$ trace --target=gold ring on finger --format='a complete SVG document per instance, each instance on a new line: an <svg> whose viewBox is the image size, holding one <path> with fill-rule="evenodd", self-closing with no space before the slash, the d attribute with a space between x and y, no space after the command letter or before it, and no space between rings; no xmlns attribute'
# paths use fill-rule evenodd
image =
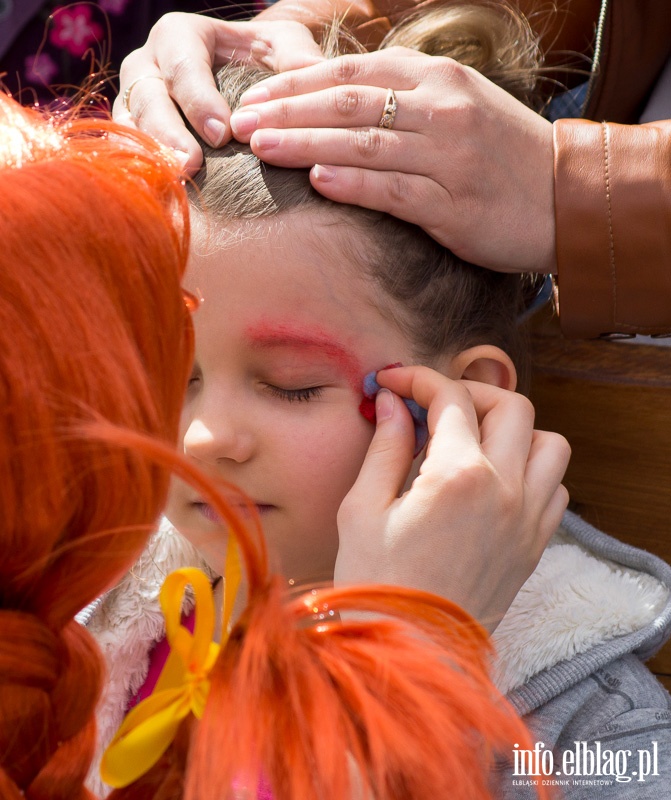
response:
<svg viewBox="0 0 671 800"><path fill-rule="evenodd" d="M393 89L387 89L387 94L383 111L378 127L386 129L392 129L394 124L397 110L397 101Z"/></svg>
<svg viewBox="0 0 671 800"><path fill-rule="evenodd" d="M123 106L129 114L132 114L130 107L130 99L132 90L140 81L151 78L160 80L164 80L161 75L151 74L150 74L140 76L132 81L124 91L122 98Z"/></svg>

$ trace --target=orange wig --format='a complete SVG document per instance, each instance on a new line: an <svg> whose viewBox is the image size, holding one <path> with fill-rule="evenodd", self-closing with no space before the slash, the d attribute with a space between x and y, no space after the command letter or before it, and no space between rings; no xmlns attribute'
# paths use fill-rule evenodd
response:
<svg viewBox="0 0 671 800"><path fill-rule="evenodd" d="M187 256L188 222L184 191L176 169L154 141L106 121L66 118L47 120L0 94L0 536L0 798L75 798L89 796L82 787L94 746L93 712L103 679L100 658L87 632L72 619L75 613L118 580L138 556L165 502L170 474L137 451L115 443L111 430L130 430L175 443L180 409L192 355L191 325L180 286ZM94 431L103 425L106 432L102 439Z"/></svg>

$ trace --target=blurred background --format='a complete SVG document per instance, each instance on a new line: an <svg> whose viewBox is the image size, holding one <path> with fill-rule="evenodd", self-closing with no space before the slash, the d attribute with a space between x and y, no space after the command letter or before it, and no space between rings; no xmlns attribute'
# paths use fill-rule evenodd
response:
<svg viewBox="0 0 671 800"><path fill-rule="evenodd" d="M224 19L246 19L264 7L263 0L244 2L205 0L89 0L85 2L67 2L60 0L0 0L0 82L23 104L38 102L42 104L61 103L68 97L94 72L104 80L98 88L111 102L118 88L116 78L122 58L144 43L153 24L164 14L172 11L201 12Z"/></svg>

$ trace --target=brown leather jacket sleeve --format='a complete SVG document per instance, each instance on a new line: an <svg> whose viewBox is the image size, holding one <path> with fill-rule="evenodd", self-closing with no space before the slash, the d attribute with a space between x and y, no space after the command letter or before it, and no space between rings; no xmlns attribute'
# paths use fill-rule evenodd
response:
<svg viewBox="0 0 671 800"><path fill-rule="evenodd" d="M563 333L573 337L592 337L612 332L660 334L671 333L671 121L631 126L575 120L559 120L554 125L555 169L555 204L560 307L560 317Z"/></svg>

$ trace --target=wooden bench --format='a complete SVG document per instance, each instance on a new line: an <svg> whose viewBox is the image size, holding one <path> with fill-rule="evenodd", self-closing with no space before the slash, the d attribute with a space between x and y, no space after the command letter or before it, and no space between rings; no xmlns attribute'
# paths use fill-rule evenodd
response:
<svg viewBox="0 0 671 800"><path fill-rule="evenodd" d="M565 483L571 495L571 507L591 523L617 538L654 553L671 563L671 347L603 340L587 341L568 341L560 335L557 322L547 314L534 321L532 337L533 364L531 397L537 409L536 427L560 432L569 440L573 452ZM671 646L669 642L648 665L671 691Z"/></svg>

